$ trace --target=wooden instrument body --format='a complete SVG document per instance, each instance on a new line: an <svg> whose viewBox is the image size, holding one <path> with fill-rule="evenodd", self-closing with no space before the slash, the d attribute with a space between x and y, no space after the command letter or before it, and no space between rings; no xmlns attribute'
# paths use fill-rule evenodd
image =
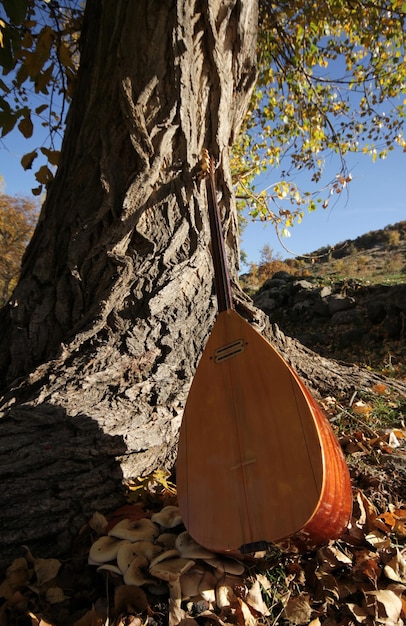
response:
<svg viewBox="0 0 406 626"><path fill-rule="evenodd" d="M293 535L305 545L319 544L339 536L347 524L351 509L348 469L337 441L323 414L294 372L270 344L231 308L219 314L199 363L189 395L180 432L177 471L179 504L185 525L192 537L204 546L216 551L234 551L258 542L276 542Z"/></svg>
<svg viewBox="0 0 406 626"><path fill-rule="evenodd" d="M202 170L206 175L208 203L219 313L199 363L187 400L180 431L177 464L177 479L178 501L184 523L194 540L213 551L247 553L261 549L266 544L289 540L301 548L322 544L341 535L351 516L352 500L349 473L340 447L322 411L297 375L273 347L233 309L231 291L214 181L214 162L205 151Z"/></svg>

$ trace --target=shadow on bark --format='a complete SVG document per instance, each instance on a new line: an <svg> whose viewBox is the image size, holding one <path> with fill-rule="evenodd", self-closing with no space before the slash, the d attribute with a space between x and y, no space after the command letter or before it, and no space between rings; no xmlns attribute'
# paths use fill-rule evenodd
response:
<svg viewBox="0 0 406 626"><path fill-rule="evenodd" d="M27 405L11 407L0 417L0 482L2 490L2 507L0 511L0 567L6 567L12 559L26 554L23 546L27 546L35 556L56 557L68 549L83 524L95 511L108 512L124 502L121 467L118 458L128 450L122 436L105 434L95 420L84 414L70 415L63 408L45 403L35 407Z"/></svg>

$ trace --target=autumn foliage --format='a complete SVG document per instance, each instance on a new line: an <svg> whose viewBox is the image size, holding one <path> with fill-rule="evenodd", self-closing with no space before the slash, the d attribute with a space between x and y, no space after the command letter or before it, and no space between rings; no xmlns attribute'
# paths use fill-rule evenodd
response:
<svg viewBox="0 0 406 626"><path fill-rule="evenodd" d="M0 305L4 305L7 301L18 279L21 261L25 249L32 235L37 218L38 210L37 204L27 197L12 197L4 194L0 194Z"/></svg>

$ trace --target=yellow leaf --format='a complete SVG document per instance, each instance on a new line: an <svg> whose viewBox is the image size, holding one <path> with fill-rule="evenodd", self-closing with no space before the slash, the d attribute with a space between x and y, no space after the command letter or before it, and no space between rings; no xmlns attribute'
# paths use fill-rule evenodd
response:
<svg viewBox="0 0 406 626"><path fill-rule="evenodd" d="M380 395L384 395L389 392L387 385L380 383L376 383L378 384L374 384L371 389L372 389L373 392Z"/></svg>
<svg viewBox="0 0 406 626"><path fill-rule="evenodd" d="M74 68L74 65L69 49L64 42L61 42L59 46L58 52L59 58L60 61L65 68L69 67Z"/></svg>
<svg viewBox="0 0 406 626"><path fill-rule="evenodd" d="M372 411L372 407L361 400L353 404L352 409L355 414L360 415L368 416L370 415Z"/></svg>
<svg viewBox="0 0 406 626"><path fill-rule="evenodd" d="M3 34L1 30L3 28L6 26L5 22L2 20L0 20L0 47L2 47L3 49L4 45Z"/></svg>

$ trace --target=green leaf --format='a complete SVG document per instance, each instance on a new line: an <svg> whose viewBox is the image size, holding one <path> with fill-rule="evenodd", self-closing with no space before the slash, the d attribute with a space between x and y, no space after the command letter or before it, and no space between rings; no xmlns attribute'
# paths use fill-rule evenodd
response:
<svg viewBox="0 0 406 626"><path fill-rule="evenodd" d="M2 3L4 7L5 11L11 22L17 25L21 24L25 18L28 4L28 0L3 0Z"/></svg>

